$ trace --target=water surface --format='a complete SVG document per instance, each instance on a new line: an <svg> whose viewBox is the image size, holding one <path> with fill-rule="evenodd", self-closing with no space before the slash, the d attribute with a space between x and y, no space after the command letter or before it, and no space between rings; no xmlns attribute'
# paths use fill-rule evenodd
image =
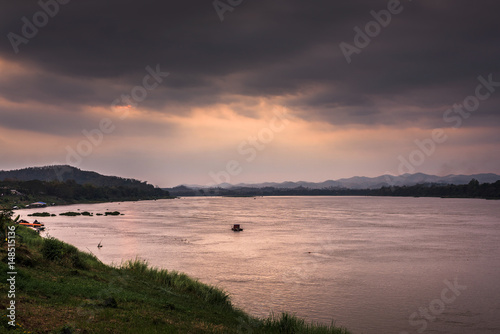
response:
<svg viewBox="0 0 500 334"><path fill-rule="evenodd" d="M270 312L289 311L310 320L346 326L355 333L417 333L419 329L431 333L500 333L500 206L498 201L466 199L363 197L274 197L240 198L201 197L167 200L78 205L41 209L56 214L67 211L90 211L95 213L118 210L123 216L66 217L60 216L40 219L46 223L48 234L95 254L104 262L118 264L123 260L139 256L155 266L185 272L207 283L218 285L230 293L235 304L255 316L267 316ZM244 231L239 233L230 231L231 224L242 224ZM18 211L24 217L33 210ZM104 246L99 250L96 246L101 240ZM448 285L459 285L453 291Z"/></svg>

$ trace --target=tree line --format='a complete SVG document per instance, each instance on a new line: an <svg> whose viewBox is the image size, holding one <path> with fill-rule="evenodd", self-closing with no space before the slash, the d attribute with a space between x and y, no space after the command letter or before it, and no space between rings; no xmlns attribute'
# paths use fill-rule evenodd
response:
<svg viewBox="0 0 500 334"><path fill-rule="evenodd" d="M182 187L172 189L174 195L181 196L231 196L235 197L266 196L395 196L418 197L437 197L470 198L500 199L500 180L493 183L486 183L480 184L477 180L473 179L467 184L460 185L448 184L419 184L411 186L386 186L376 189L360 189L334 188L312 189L303 187L289 188L281 188L269 187L257 188L247 187L231 188L227 189L223 188L214 188L194 190L186 187Z"/></svg>
<svg viewBox="0 0 500 334"><path fill-rule="evenodd" d="M53 197L61 199L68 202L91 201L111 201L124 200L145 199L168 198L169 192L148 184L141 183L123 186L97 186L90 184L79 184L72 180L68 180L64 182L56 181L48 181L32 180L28 181L6 180L0 182L0 193L4 193L4 196L12 196L11 190L15 190L21 194L15 195L22 201L39 198L41 200L46 197Z"/></svg>

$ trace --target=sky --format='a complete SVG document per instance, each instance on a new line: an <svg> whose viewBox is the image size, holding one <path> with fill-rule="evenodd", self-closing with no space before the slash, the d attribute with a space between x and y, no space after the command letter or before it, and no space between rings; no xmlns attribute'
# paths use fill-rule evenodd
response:
<svg viewBox="0 0 500 334"><path fill-rule="evenodd" d="M315 182L346 177L423 172L436 175L485 173L500 173L500 2L492 0L381 1L373 0L345 1L252 0L188 1L64 0L16 1L0 0L0 170L59 164L66 164L104 174L140 179L165 188L183 184L207 185L221 182L310 181Z"/></svg>

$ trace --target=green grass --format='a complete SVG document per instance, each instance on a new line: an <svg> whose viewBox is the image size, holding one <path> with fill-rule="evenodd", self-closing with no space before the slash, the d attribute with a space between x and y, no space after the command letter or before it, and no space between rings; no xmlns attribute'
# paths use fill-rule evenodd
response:
<svg viewBox="0 0 500 334"><path fill-rule="evenodd" d="M218 288L204 284L182 273L152 267L140 259L126 261L118 266L107 266L91 254L78 251L75 247L53 238L42 239L34 230L20 226L16 229L16 300L17 328L8 332L17 333L29 332L34 333L312 333L349 333L334 326L313 325L290 314L273 315L266 319L257 319L232 306L228 293ZM7 256L5 234L2 238L0 273L0 303L4 311L2 318L6 319L7 293ZM12 224L0 216L1 232L5 233L7 225ZM0 332L6 332L8 327L5 319L0 326Z"/></svg>
<svg viewBox="0 0 500 334"><path fill-rule="evenodd" d="M330 326L307 323L306 321L288 313L282 313L278 315L271 315L269 318L262 320L262 327L264 333L287 333L328 334L332 333L339 334L346 334L350 333L346 329L340 328L336 328L333 322Z"/></svg>

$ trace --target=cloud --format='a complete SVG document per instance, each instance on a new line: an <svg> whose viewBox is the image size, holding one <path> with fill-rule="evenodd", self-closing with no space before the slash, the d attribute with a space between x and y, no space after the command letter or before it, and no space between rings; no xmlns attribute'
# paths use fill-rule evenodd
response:
<svg viewBox="0 0 500 334"><path fill-rule="evenodd" d="M204 114L214 118L205 123L219 126L214 111L228 110L244 118L261 120L277 105L285 106L297 119L315 126L320 133L325 122L331 129L375 127L432 129L452 126L443 122L443 113L455 103L474 93L478 76L491 74L500 82L500 25L497 18L500 5L499 1L487 0L472 4L464 0L444 0L431 2L401 1L402 13L393 15L390 22L348 64L339 46L341 42L354 44L355 26L364 29L367 22L374 20L371 11L378 12L387 8L387 0L365 0L350 2L282 0L270 1L259 0L245 1L231 12L226 12L222 23L210 1L164 2L149 0L72 1L59 7L59 12L15 53L7 37L10 32L22 35L23 16L30 20L41 8L35 0L6 2L0 15L0 68L0 123L4 128L58 135L65 138L79 138L83 129L92 129L102 116L119 117L111 107L112 101L142 84L148 65L171 73L134 111L134 117L122 122L116 136L157 136L158 140L180 136L183 125L172 120L183 120L185 125ZM482 103L480 109L463 123L463 128L499 127L498 93ZM490 137L491 142L497 143L498 138Z"/></svg>
<svg viewBox="0 0 500 334"><path fill-rule="evenodd" d="M152 108L172 102L197 105L216 102L228 93L250 96L295 96L311 85L321 85L324 91L330 91L332 99L325 99L326 95L307 97L321 107L329 107L332 103L342 107L356 105L363 107L372 97L393 98L404 94L424 104L413 92L417 89L421 94L432 93L434 87L465 85L480 75L498 71L498 23L494 13L500 8L496 1L484 1L471 7L467 1L441 1L437 4L420 3L403 3L403 12L393 17L391 22L351 64L347 64L338 47L339 42L353 43L355 26L361 26L373 19L369 11L387 8L387 1L362 1L352 4L324 2L312 4L299 1L256 1L237 7L221 24L211 4L204 1L165 3L153 1L91 1L71 2L61 7L59 12L27 45L21 45L20 54L14 54L6 38L2 40L1 55L13 61L29 64L44 71L44 75L32 75L30 79L11 80L11 89L2 85L3 94L18 99L23 98L14 92L21 85L34 88L24 97L43 101L70 100L74 102L105 105L116 92L108 83L119 83L119 88L136 85L143 78L145 66L159 64L173 74L161 89L161 95L147 101L146 105ZM41 8L33 1L31 6L24 4L8 4L1 29L4 33L20 31L22 15L28 17ZM454 97L443 94L434 97L436 103L444 104ZM345 107L330 112L345 113Z"/></svg>

